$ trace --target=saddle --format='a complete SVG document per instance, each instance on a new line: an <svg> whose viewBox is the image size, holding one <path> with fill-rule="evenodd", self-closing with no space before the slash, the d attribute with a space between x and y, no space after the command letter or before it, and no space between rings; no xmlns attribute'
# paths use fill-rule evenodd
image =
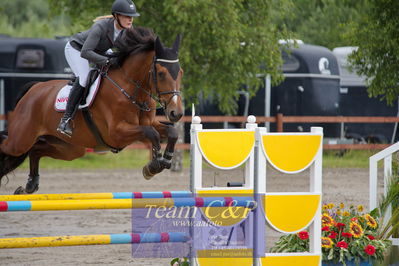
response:
<svg viewBox="0 0 399 266"><path fill-rule="evenodd" d="M79 109L83 109L91 106L94 101L96 95L101 82L101 78L99 70L94 69L89 72L88 77L88 81L79 106ZM61 88L57 95L55 102L54 107L57 112L63 112L65 111L68 98L70 91L76 78L74 78L68 82L68 84Z"/></svg>
<svg viewBox="0 0 399 266"><path fill-rule="evenodd" d="M98 90L100 86L102 76L100 70L96 69L92 69L89 73L87 85L84 92L78 109L82 110L82 113L87 125L95 138L98 144L98 146L94 148L94 152L102 153L109 151L116 153L120 152L123 149L113 147L107 144L103 139L100 132L93 119L89 108L93 103ZM66 85L58 92L55 103L55 110L58 112L64 112L67 104L69 93L73 85L74 80L70 80L67 85Z"/></svg>

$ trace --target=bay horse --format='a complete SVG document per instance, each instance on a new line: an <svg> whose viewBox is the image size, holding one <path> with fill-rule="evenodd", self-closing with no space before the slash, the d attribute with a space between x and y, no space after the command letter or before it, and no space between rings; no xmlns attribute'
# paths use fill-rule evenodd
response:
<svg viewBox="0 0 399 266"><path fill-rule="evenodd" d="M39 162L42 157L49 157L62 160L73 160L83 156L87 148L94 148L105 145L109 149L115 152L121 150L135 141L151 142L152 146L152 154L150 162L143 169L143 176L148 179L163 170L171 168L171 161L178 135L173 126L159 122L155 118L157 103L163 107L165 115L170 122L177 122L182 116L184 111L180 90L183 73L178 60L178 53L181 37L177 36L172 48L165 47L159 38L149 29L142 27L137 27L124 31L115 43L118 65L102 71L102 79L96 97L89 110L89 115L95 123L95 130L91 130L89 125L85 122L84 112L78 111L74 120L74 133L71 138L56 131L62 113L55 111L54 104L58 91L67 84L67 80L55 80L37 83L26 87L25 92L19 100L14 110L10 113L7 130L0 133L0 179L8 173L16 169L28 156L30 168L29 177L25 188L21 187L16 190L15 194L28 193L33 193L39 189ZM167 138L167 145L162 156L160 142L162 138Z"/></svg>

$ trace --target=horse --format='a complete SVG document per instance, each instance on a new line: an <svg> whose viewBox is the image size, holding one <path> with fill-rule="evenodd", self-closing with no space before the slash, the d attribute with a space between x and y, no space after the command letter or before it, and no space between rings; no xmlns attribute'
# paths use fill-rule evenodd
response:
<svg viewBox="0 0 399 266"><path fill-rule="evenodd" d="M30 169L28 179L25 188L19 187L14 194L33 193L39 189L39 162L42 157L50 157L56 159L69 161L83 156L88 148L95 148L101 146L106 146L108 150L116 152L121 150L136 141L148 142L152 145L151 159L143 168L143 176L148 180L164 169L170 168L178 133L171 123L179 121L183 114L184 110L180 88L183 75L183 71L178 60L178 52L182 36L178 34L172 48L165 47L160 39L149 29L142 27L136 27L124 31L115 43L117 62L115 66L106 67L101 70L101 82L95 99L87 112L77 111L73 124L74 132L71 138L56 131L62 113L55 111L54 104L58 91L67 84L68 80L54 80L27 85L23 92L14 109L9 115L8 128L0 134L0 179L18 167L28 156ZM162 106L166 117L170 123L162 123L155 119L157 105ZM162 155L160 143L161 139L167 139L167 144ZM92 125L88 124L85 120L84 113L92 120Z"/></svg>

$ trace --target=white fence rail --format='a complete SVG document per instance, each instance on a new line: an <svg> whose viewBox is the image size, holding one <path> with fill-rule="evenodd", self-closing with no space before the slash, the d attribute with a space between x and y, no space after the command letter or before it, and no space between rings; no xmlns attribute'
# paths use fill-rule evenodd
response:
<svg viewBox="0 0 399 266"><path fill-rule="evenodd" d="M372 210L378 206L378 161L384 160L383 167L384 165L384 196L387 192L389 179L392 175L392 154L399 151L399 142L396 143L381 151L374 155L369 158L369 171L370 193L370 203L369 201L370 210ZM386 222L390 218L391 214L391 207L388 207L387 214L385 218ZM399 246L399 238L392 238L392 244L398 246Z"/></svg>

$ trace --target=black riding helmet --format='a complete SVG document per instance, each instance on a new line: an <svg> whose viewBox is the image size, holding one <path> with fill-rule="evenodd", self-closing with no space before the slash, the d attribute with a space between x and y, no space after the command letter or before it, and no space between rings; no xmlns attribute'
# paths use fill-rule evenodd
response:
<svg viewBox="0 0 399 266"><path fill-rule="evenodd" d="M112 6L112 11L111 9L112 14L118 14L131 17L137 17L141 15L137 12L137 11L134 3L130 0L115 0Z"/></svg>

